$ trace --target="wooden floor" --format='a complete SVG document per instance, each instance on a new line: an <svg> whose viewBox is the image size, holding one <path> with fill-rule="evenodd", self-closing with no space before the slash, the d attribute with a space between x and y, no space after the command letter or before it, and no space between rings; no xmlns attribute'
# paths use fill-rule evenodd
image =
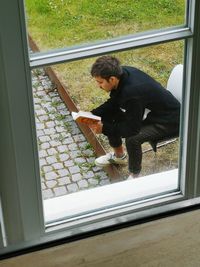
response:
<svg viewBox="0 0 200 267"><path fill-rule="evenodd" d="M200 211L195 211L143 224L129 228L112 232L67 244L9 259L0 262L0 267L89 267L164 267L196 267L200 266Z"/></svg>

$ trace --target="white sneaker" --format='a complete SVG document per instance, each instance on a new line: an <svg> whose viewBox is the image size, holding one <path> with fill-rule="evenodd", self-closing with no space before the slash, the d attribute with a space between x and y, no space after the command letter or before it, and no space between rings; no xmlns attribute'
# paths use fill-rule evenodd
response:
<svg viewBox="0 0 200 267"><path fill-rule="evenodd" d="M109 165L112 164L116 164L123 165L127 163L126 158L126 154L124 154L124 156L120 158L116 157L114 153L107 153L106 155L99 157L96 159L95 158L95 162L96 166L104 167Z"/></svg>
<svg viewBox="0 0 200 267"><path fill-rule="evenodd" d="M139 173L137 174L130 174L127 179L128 180L132 180L139 177Z"/></svg>
<svg viewBox="0 0 200 267"><path fill-rule="evenodd" d="M135 178L131 175L130 174L126 180L133 180Z"/></svg>

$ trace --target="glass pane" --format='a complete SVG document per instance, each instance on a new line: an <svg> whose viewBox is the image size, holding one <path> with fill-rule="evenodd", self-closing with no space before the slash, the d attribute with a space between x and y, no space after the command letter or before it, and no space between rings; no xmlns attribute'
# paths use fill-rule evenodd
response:
<svg viewBox="0 0 200 267"><path fill-rule="evenodd" d="M84 0L79 1L63 0L26 0L27 20L28 31L29 33L42 51L54 48L68 47L73 45L87 43L99 40L104 40L150 30L163 28L185 24L185 0L171 0L165 1L145 0L137 1L130 0L120 1L116 0L114 1L96 0L92 1Z"/></svg>
<svg viewBox="0 0 200 267"><path fill-rule="evenodd" d="M124 165L111 165L105 169L95 165L95 158L101 154L112 152L112 148L109 144L107 137L103 134L95 135L93 131L86 127L90 131L86 131L76 124L71 115L71 111L82 110L89 111L104 103L109 97L108 93L98 87L95 80L90 75L91 66L97 58L91 58L65 64L62 64L45 69L37 69L32 72L34 100L41 174L41 180L47 218L53 218L48 213L53 211L48 207L54 204L45 201L59 197L73 195L74 199L67 200L73 205L73 201L77 199L73 193L78 193L88 191L87 196L94 196L92 189L97 188L104 188L105 185L111 186L114 184L126 187L127 179L130 173L128 169L128 162ZM165 88L169 89L167 86L170 74L175 66L183 63L184 40L174 42L112 54L121 61L122 65L133 66L145 72L151 76ZM177 172L179 159L179 137L167 138L160 144L155 154L149 142L143 142L142 147L142 169L137 180L142 183L142 188L145 183L144 177L152 177L150 179L156 179L156 183L160 182L164 189L171 190L172 188L165 184L162 180L163 175L167 175L168 182L172 176L171 172L177 176ZM140 187L137 192L130 192L119 200L122 204L127 197L129 201L135 197L140 198ZM81 205L82 201L79 193L78 197L79 203L74 204L76 208L79 207L84 209ZM77 210L72 208L67 214L78 214ZM125 138L122 138L123 145L126 152ZM175 178L176 184L172 186L174 191L178 185ZM106 205L114 205L111 199ZM100 153L99 147L103 147L104 151ZM148 197L148 191L141 197ZM174 80L178 81L180 77L176 76ZM98 209L102 207L103 204L99 204ZM112 187L105 187L105 191ZM153 194L150 190L149 196ZM56 205L62 207L61 203ZM154 175L159 172L159 176ZM160 192L156 190L156 195Z"/></svg>

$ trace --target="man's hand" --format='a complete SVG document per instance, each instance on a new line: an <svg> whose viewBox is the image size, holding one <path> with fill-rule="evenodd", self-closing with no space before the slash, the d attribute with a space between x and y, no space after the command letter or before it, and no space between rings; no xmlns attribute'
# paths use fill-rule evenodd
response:
<svg viewBox="0 0 200 267"><path fill-rule="evenodd" d="M103 126L102 122L99 121L99 122L93 124L89 124L89 126L94 132L94 133L98 134L102 133L102 130Z"/></svg>

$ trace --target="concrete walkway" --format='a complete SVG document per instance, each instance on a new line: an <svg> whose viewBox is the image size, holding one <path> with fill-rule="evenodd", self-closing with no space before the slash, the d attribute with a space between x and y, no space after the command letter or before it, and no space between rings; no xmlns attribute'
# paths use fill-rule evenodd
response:
<svg viewBox="0 0 200 267"><path fill-rule="evenodd" d="M110 181L106 173L100 168L95 166L94 163L95 156L94 151L72 118L70 113L61 99L56 89L51 82L42 69L32 71L32 80L34 101L37 133L39 153L42 189L43 199L55 197L102 185L109 184Z"/></svg>

